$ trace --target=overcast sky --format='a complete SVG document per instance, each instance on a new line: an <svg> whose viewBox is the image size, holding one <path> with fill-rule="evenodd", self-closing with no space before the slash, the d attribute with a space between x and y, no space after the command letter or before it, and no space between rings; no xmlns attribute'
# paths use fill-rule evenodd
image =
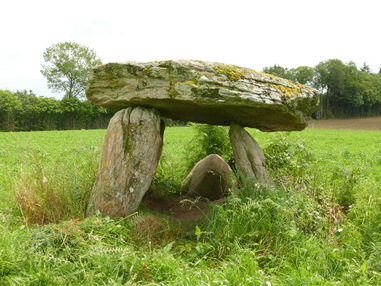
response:
<svg viewBox="0 0 381 286"><path fill-rule="evenodd" d="M62 94L53 94L48 90L46 80L40 73L44 50L52 44L70 41L92 48L104 63L116 61L143 61L181 59L195 59L233 64L258 70L276 64L289 68L305 65L313 67L322 61L337 58L345 62L354 61L359 68L366 62L373 72L378 72L381 65L381 25L379 0L233 0L227 1L221 0L79 0L11 0L0 3L0 33L1 37L0 52L0 89L8 89L12 91L28 89L40 96L51 96L62 98Z"/></svg>

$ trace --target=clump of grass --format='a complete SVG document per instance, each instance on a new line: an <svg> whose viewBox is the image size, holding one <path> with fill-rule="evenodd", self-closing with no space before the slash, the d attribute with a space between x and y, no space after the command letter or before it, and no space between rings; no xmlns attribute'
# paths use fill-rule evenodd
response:
<svg viewBox="0 0 381 286"><path fill-rule="evenodd" d="M277 174L290 175L294 175L298 176L300 172L302 172L305 167L314 160L314 156L313 156L311 151L306 147L306 143L304 141L290 138L286 133L280 133L268 144L264 150L266 161L266 167L271 171Z"/></svg>
<svg viewBox="0 0 381 286"><path fill-rule="evenodd" d="M176 153L172 152L174 150L167 150L164 145L164 149L157 168L156 173L150 188L147 194L159 199L165 199L168 197L178 194L180 190L180 186L182 181L185 177L186 173L185 167L181 159L178 158Z"/></svg>
<svg viewBox="0 0 381 286"><path fill-rule="evenodd" d="M179 232L176 226L166 218L162 216L158 215L141 213L138 213L131 217L131 222L133 223L132 236L132 240L141 245L146 245L157 244L164 245L178 238Z"/></svg>
<svg viewBox="0 0 381 286"><path fill-rule="evenodd" d="M37 151L32 152L32 155L25 161L29 163L26 168L22 171L20 181L14 186L19 210L25 222L42 225L63 220L84 218L87 203L95 178L97 161L96 156L97 152L93 150L84 150L83 156L77 157L78 150L71 150L71 156L65 157L66 161L61 161L57 163L51 162ZM50 164L54 165L48 167L45 165Z"/></svg>
<svg viewBox="0 0 381 286"><path fill-rule="evenodd" d="M212 244L219 244L231 247L235 244L245 247L248 247L260 251L264 257L274 253L273 246L278 241L286 241L295 236L299 233L293 213L288 210L282 201L286 198L286 191L280 188L275 188L262 186L251 181L241 183L240 187L230 196L228 202L222 206L216 205L212 207L211 218L206 225L206 232L210 234L209 238Z"/></svg>
<svg viewBox="0 0 381 286"><path fill-rule="evenodd" d="M63 198L60 194L54 192L48 185L48 180L43 176L39 178L31 179L23 175L21 185L21 189L17 191L17 198L18 206L25 221L30 223L34 223L42 225L47 223L54 222L64 219L67 213L66 210L67 203L64 196Z"/></svg>
<svg viewBox="0 0 381 286"><path fill-rule="evenodd" d="M322 210L322 205L318 203L314 197L310 196L308 189L296 191L294 189L283 186L264 186L249 180L243 180L239 189L234 191L225 205L218 205L212 206L210 218L203 227L204 229L203 242L210 244L213 251L212 256L218 259L226 260L229 256L233 255L238 248L248 249L256 254L253 258L258 265L258 269L299 269L303 274L305 261L310 261L308 265L313 265L303 277L299 277L302 282L316 275L318 281L324 282L337 279L346 271L347 260L338 252L340 248L335 243L331 243L340 232L331 229L340 230L340 222L332 219L331 213L326 211L329 206ZM286 279L299 282L297 278L290 279L288 270Z"/></svg>
<svg viewBox="0 0 381 286"><path fill-rule="evenodd" d="M361 171L359 167L352 168L352 167L349 168L345 166L336 166L331 172L331 185L333 190L333 194L335 197L339 205L341 205L344 211L348 211L353 204L354 204L356 199L355 195L360 182L360 177L362 176Z"/></svg>

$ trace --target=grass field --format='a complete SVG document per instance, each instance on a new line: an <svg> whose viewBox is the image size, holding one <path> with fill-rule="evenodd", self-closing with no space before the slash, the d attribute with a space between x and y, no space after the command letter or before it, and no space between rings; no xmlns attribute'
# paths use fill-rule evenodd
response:
<svg viewBox="0 0 381 286"><path fill-rule="evenodd" d="M381 135L380 131L319 129L315 128L292 133L263 133L253 129L248 129L265 151L272 183L264 185L240 177L240 187L234 187L224 205L213 204L204 218L197 221L176 221L176 213L155 211L144 203L135 215L119 220L99 216L85 218L84 213L87 199L95 178L97 164L105 130L16 133L0 133L0 285L381 285ZM163 154L151 192L162 199L177 194L179 184L189 170L190 151L194 146L195 129L188 127L166 128Z"/></svg>

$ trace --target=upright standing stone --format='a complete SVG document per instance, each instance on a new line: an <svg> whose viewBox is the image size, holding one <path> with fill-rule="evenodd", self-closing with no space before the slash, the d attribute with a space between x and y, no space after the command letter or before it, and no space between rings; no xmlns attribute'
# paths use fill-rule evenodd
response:
<svg viewBox="0 0 381 286"><path fill-rule="evenodd" d="M256 178L260 180L266 180L268 177L268 173L265 167L265 158L262 150L258 143L250 135L242 126L232 123L231 122L229 134L231 143L233 150L234 158L237 168L244 172L247 175Z"/></svg>
<svg viewBox="0 0 381 286"><path fill-rule="evenodd" d="M103 146L100 164L98 171L97 179L93 189L89 204L88 211L89 215L99 210L102 214L114 217L122 217L131 214L138 208L143 196L150 186L153 179L162 150L164 129L159 115L156 110L139 107L134 108L130 107L116 113L109 123Z"/></svg>

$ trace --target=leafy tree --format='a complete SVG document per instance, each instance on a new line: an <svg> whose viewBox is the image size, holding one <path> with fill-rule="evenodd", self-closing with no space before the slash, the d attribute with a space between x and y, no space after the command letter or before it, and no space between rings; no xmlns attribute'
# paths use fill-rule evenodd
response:
<svg viewBox="0 0 381 286"><path fill-rule="evenodd" d="M315 72L314 68L306 66L299 66L301 67L290 69L289 72L291 76L290 75L290 80L292 80L301 84L308 85L312 85L314 77L315 77Z"/></svg>
<svg viewBox="0 0 381 286"><path fill-rule="evenodd" d="M80 98L84 96L88 78L88 72L91 67L101 64L101 60L97 58L96 53L87 47L71 42L60 43L55 44L46 49L43 55L45 62L42 66L41 72L47 80L49 88L54 92L64 92L66 98Z"/></svg>
<svg viewBox="0 0 381 286"><path fill-rule="evenodd" d="M320 92L320 104L314 114L314 118L344 117L363 116L377 115L381 114L381 74L372 73L369 67L365 62L359 70L356 66L354 62L344 63L337 59L331 59L320 63L314 67L302 66L290 69L275 65L271 67L264 68L263 71L281 77L303 84L309 85L317 88Z"/></svg>
<svg viewBox="0 0 381 286"><path fill-rule="evenodd" d="M48 130L53 130L57 128L57 123L63 121L59 118L61 111L59 108L59 102L57 99L37 96L31 91L22 90L24 91L17 91L13 94L18 100L21 104L21 108L19 112L17 112L17 117L16 119L17 123L16 127L17 131L25 131Z"/></svg>
<svg viewBox="0 0 381 286"><path fill-rule="evenodd" d="M297 68L294 68L290 69L282 67L278 65L274 65L272 66L263 68L263 72L270 74L290 80L296 82L307 85L312 85L313 80L315 75L315 72L313 68L306 66L301 66Z"/></svg>
<svg viewBox="0 0 381 286"><path fill-rule="evenodd" d="M83 107L80 100L76 98L63 98L60 102L60 108L62 113L62 117L68 119L62 121L62 126L60 126L64 129L78 129L80 128L80 124L78 124L81 118L81 116L83 112Z"/></svg>
<svg viewBox="0 0 381 286"><path fill-rule="evenodd" d="M371 69L370 69L369 65L364 62L362 68L360 70L363 72L365 72L369 74L371 73Z"/></svg>
<svg viewBox="0 0 381 286"><path fill-rule="evenodd" d="M346 78L345 65L343 62L337 59L333 59L325 62L321 62L315 67L315 71L317 75L317 78L315 83L315 87L319 89L323 95L321 102L325 105L324 107L326 111L333 110L333 113L337 110L340 97L344 95L344 83ZM332 108L331 103L335 104L332 110Z"/></svg>
<svg viewBox="0 0 381 286"><path fill-rule="evenodd" d="M372 74L366 64L359 70L352 61L346 64L336 59L319 63L315 68L316 74L315 87L320 89L322 95L321 99L323 112L326 117L334 116L339 117L367 116L372 115L379 115L381 106L381 76L378 74Z"/></svg>
<svg viewBox="0 0 381 286"><path fill-rule="evenodd" d="M60 106L60 101L54 98L46 97L38 97L35 108L37 115L36 127L40 130L53 130L57 129L58 123L63 121L60 117L61 113Z"/></svg>
<svg viewBox="0 0 381 286"><path fill-rule="evenodd" d="M26 131L37 130L35 128L37 113L35 107L38 99L35 94L34 95L32 91L22 90L24 91L17 91L13 94L19 99L22 106L21 110L18 114L17 125L17 129L19 130Z"/></svg>
<svg viewBox="0 0 381 286"><path fill-rule="evenodd" d="M110 119L113 115L116 112L93 104L89 100L82 101L77 98L65 98L58 100L54 98L37 96L31 91L24 90L13 92L6 90L0 90L0 131L23 131L54 130L106 128Z"/></svg>
<svg viewBox="0 0 381 286"><path fill-rule="evenodd" d="M288 69L280 66L276 64L270 67L266 67L261 70L265 73L270 74L287 79L290 79L290 73Z"/></svg>
<svg viewBox="0 0 381 286"><path fill-rule="evenodd" d="M7 90L0 90L0 130L9 131L15 131L16 129L16 118L22 107L21 101L11 92Z"/></svg>

